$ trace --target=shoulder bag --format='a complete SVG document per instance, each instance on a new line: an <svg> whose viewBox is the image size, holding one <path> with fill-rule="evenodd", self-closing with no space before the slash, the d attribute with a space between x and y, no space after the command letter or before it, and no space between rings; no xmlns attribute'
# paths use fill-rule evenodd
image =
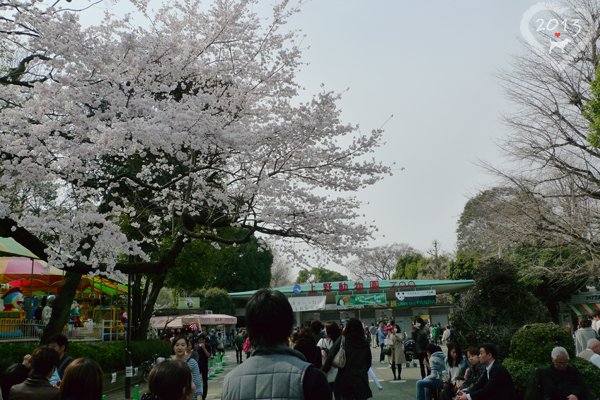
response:
<svg viewBox="0 0 600 400"><path fill-rule="evenodd" d="M346 363L346 358L344 344L345 346L345 338L346 337L342 336L340 347L338 351L333 359L332 364L333 367L340 368L344 368Z"/></svg>

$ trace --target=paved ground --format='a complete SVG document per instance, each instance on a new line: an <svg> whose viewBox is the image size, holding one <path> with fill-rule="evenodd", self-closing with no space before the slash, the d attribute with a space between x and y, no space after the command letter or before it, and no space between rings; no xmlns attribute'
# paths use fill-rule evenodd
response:
<svg viewBox="0 0 600 400"><path fill-rule="evenodd" d="M402 381L394 381L391 369L388 364L379 363L379 349L372 349L373 359L372 367L381 383L383 390L378 391L371 379L371 388L373 392L373 399L382 400L388 400L401 398L406 399L415 398L415 390L416 380L420 378L420 371L418 367L412 366L408 368L404 367L402 371ZM207 400L221 399L222 382L225 375L236 366L235 361L235 353L232 349L226 352L225 360L227 363L223 371L208 382L208 393ZM125 400L124 389L106 394L108 400ZM144 393L146 389L145 385L140 385L141 393Z"/></svg>

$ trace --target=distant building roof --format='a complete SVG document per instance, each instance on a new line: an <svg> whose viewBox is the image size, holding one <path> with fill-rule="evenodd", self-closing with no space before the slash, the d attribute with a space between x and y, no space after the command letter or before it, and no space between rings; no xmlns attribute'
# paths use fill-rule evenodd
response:
<svg viewBox="0 0 600 400"><path fill-rule="evenodd" d="M475 285L474 280L410 280L398 279L396 280L365 280L330 282L308 283L273 288L290 297L297 296L350 293L366 293L386 291L405 291L429 289L435 289L437 294L460 292L466 290ZM256 290L249 291L229 293L229 296L234 299L248 299L254 294Z"/></svg>

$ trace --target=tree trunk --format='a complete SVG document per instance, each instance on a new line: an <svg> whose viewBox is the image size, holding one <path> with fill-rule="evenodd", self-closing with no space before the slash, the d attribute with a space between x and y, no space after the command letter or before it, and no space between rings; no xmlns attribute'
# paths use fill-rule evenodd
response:
<svg viewBox="0 0 600 400"><path fill-rule="evenodd" d="M142 306L139 324L137 328L132 334L132 340L146 340L147 334L150 324L150 319L152 316L153 310L160 291L164 285L166 277L166 273L163 273L154 277L152 280L151 291L145 290L144 293L144 297L140 302L140 306Z"/></svg>
<svg viewBox="0 0 600 400"><path fill-rule="evenodd" d="M56 298L53 305L51 318L48 324L44 329L40 344L47 344L50 338L54 336L62 333L64 327L68 321L70 312L70 309L83 274L77 272L67 271L64 278L64 282L59 295Z"/></svg>
<svg viewBox="0 0 600 400"><path fill-rule="evenodd" d="M559 324L559 309L558 302L554 301L549 301L546 305L548 309L553 322L557 324Z"/></svg>

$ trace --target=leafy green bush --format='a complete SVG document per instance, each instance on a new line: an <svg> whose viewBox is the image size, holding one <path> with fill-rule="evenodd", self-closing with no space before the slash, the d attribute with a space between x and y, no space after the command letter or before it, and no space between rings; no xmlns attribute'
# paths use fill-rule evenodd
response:
<svg viewBox="0 0 600 400"><path fill-rule="evenodd" d="M502 364L503 364L510 374L513 380L516 389L521 398L525 392L528 383L534 371L537 366L533 364L526 361L509 357L504 360Z"/></svg>
<svg viewBox="0 0 600 400"><path fill-rule="evenodd" d="M523 325L545 320L549 320L548 310L544 305L520 284L515 266L501 259L487 259L479 264L475 276L475 286L462 295L456 306L453 316L453 323L458 341L463 346L477 345L487 342L495 343L499 350L500 358L507 357L510 346L510 341L514 333Z"/></svg>
<svg viewBox="0 0 600 400"><path fill-rule="evenodd" d="M67 353L74 358L85 357L93 359L98 362L106 373L118 371L125 369L125 342L70 342ZM147 340L145 341L135 341L131 342L133 365L136 366L147 360L151 359L155 353L160 356L167 357L172 353L171 346L159 340ZM37 346L36 344L26 343L6 343L0 346L0 371L4 371L8 366L14 363L21 362L24 355L32 352Z"/></svg>
<svg viewBox="0 0 600 400"><path fill-rule="evenodd" d="M561 327L552 323L537 323L524 326L515 333L511 341L510 357L504 360L503 364L511 375L518 393L523 394L525 391L535 369L549 366L551 361L551 350L556 346L563 346L570 353L570 364L579 370L583 376L583 380L587 383L592 395L591 399L600 399L600 386L589 383L594 382L600 382L600 369L586 360L575 357L572 337Z"/></svg>
<svg viewBox="0 0 600 400"><path fill-rule="evenodd" d="M552 349L557 346L562 346L568 351L571 358L575 357L575 348L571 335L558 325L551 323L537 323L526 325L517 331L513 336L510 343L510 356L515 359L526 361L535 365L545 365L549 363Z"/></svg>
<svg viewBox="0 0 600 400"><path fill-rule="evenodd" d="M570 359L570 364L579 370L583 377L583 381L586 382L591 393L591 398L596 400L600 399L600 385L597 383L600 382L600 369L590 362L586 360L581 358L576 357Z"/></svg>

